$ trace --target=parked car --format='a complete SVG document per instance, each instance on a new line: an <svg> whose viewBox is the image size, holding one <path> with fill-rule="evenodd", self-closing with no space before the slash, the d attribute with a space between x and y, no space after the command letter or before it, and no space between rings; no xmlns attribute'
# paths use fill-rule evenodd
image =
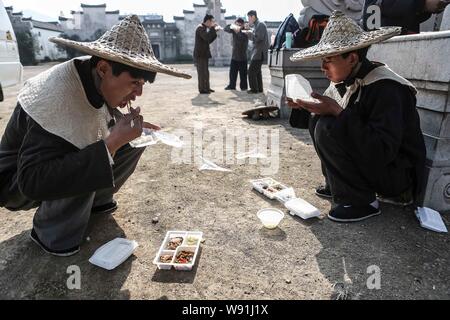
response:
<svg viewBox="0 0 450 320"><path fill-rule="evenodd" d="M15 85L22 81L23 68L21 64L16 37L9 18L2 1L0 0L0 101L3 101L4 97L3 92L3 88Z"/></svg>

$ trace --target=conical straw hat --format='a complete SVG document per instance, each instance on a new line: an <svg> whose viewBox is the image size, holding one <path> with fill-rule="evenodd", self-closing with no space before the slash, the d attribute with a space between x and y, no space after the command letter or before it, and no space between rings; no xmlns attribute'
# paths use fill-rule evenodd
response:
<svg viewBox="0 0 450 320"><path fill-rule="evenodd" d="M151 44L146 32L137 15L129 15L113 27L97 40L92 42L78 42L66 39L53 37L48 40L60 45L70 47L82 52L127 65L136 68L148 71L167 74L188 79L190 79L191 75L171 67L163 64L157 60L152 49Z"/></svg>
<svg viewBox="0 0 450 320"><path fill-rule="evenodd" d="M337 55L363 48L386 40L401 33L401 27L384 27L378 30L366 32L353 20L347 17L341 11L334 11L331 16L320 41L317 45L311 47L300 51L294 54L290 59L295 62L300 61L316 59Z"/></svg>

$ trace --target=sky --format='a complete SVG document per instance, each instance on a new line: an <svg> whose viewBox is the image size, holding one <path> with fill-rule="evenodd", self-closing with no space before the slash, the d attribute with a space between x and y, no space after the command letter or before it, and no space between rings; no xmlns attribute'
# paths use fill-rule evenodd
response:
<svg viewBox="0 0 450 320"><path fill-rule="evenodd" d="M14 6L14 12L23 11L25 16L33 15L33 18L37 20L51 20L56 21L62 10L66 17L71 17L70 10L81 10L80 4L101 4L106 3L108 11L120 10L121 15L130 13L143 14L154 13L163 15L166 22L172 22L174 15L179 16L183 16L183 10L193 10L192 3L203 4L203 0L130 0L126 1L120 0L67 0L63 1L59 0L3 0L4 6ZM227 10L226 15L232 15L245 16L248 11L252 9L257 10L259 17L265 21L281 21L292 12L297 18L302 6L300 0L278 0L274 1L260 0L222 0L223 7Z"/></svg>

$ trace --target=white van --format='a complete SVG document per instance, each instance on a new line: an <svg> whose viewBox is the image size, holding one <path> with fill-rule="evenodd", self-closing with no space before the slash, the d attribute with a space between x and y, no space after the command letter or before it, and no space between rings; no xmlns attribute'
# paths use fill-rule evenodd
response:
<svg viewBox="0 0 450 320"><path fill-rule="evenodd" d="M23 68L20 62L19 52L18 50L17 41L8 15L3 4L2 0L0 0L0 101L3 101L3 88L15 85L22 81Z"/></svg>

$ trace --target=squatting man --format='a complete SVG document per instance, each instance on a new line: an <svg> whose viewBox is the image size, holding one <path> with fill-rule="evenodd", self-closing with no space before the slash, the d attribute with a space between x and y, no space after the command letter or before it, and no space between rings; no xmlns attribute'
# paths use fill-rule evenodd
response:
<svg viewBox="0 0 450 320"><path fill-rule="evenodd" d="M190 78L187 74L162 64L156 59L146 32L137 16L133 15L127 17L96 41L87 43L77 42L60 38L51 38L53 42L85 53L91 56L74 59L56 66L27 81L18 96L18 103L9 121L0 144L0 206L15 211L36 208L31 235L31 239L47 252L59 256L69 256L78 252L91 215L97 213L110 213L118 207L113 197L134 171L145 148L131 148L128 143L141 135L144 127L159 130L159 127L143 121L140 107L134 109L129 106L129 112L124 115L117 108L123 108L142 94L144 83L154 81L157 73L163 73L179 77Z"/></svg>
<svg viewBox="0 0 450 320"><path fill-rule="evenodd" d="M370 45L381 42L401 33L401 27L388 27L366 33L351 19L336 10L332 15L320 41L317 45L298 52L291 57L292 61L303 61L322 58L322 70L332 83L323 96L316 93L311 94L318 102L288 99L288 105L293 108L302 108L314 115L310 120L310 132L317 153L322 163L322 169L326 182L324 187L319 187L315 192L320 196L330 198L338 205L329 212L328 219L339 222L356 222L381 214L378 200L400 205L407 205L418 199L423 184L425 165L425 145L416 108L416 90L412 84L381 63L369 61L366 57Z"/></svg>

